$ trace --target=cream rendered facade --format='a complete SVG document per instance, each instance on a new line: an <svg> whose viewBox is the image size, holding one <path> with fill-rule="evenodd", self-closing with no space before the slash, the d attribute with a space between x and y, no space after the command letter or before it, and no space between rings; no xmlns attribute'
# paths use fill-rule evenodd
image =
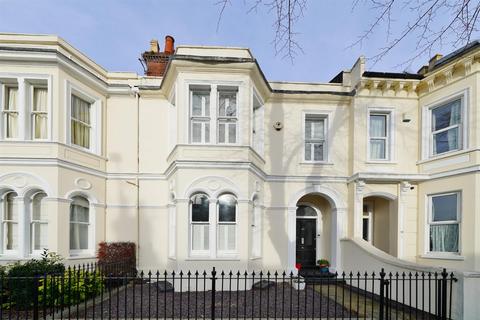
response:
<svg viewBox="0 0 480 320"><path fill-rule="evenodd" d="M138 244L139 269L207 269L213 266L235 270L279 269L295 270L297 243L297 208L303 204L316 210L316 259L327 258L335 270L343 270L344 248L348 242L357 242L359 254L373 254L367 247L374 246L401 260L432 266L443 266L463 270L480 270L480 227L478 195L480 191L480 136L477 91L479 87L479 46L474 46L440 63L425 74L410 76L365 72L365 61L361 58L337 80L329 83L295 83L267 82L249 49L239 48L180 46L171 58L164 77L148 77L126 72L108 72L57 36L0 34L0 82L4 117L8 88L17 88L17 136L9 139L4 133L0 142L0 195L12 194L10 208L3 196L2 261L26 259L37 254L32 240L32 196L40 192L46 195L42 200L42 210L46 212L44 240L48 248L76 262L93 259L99 241L132 241ZM458 249L455 253L430 252L429 240L432 194L459 194ZM431 155L431 108L458 97L462 104L461 144L456 151ZM210 114L210 142L192 143L192 89L208 90ZM231 143L219 143L218 91L233 88L236 96L235 140ZM30 92L37 86L48 89L47 127L45 139L33 139ZM72 94L89 103L89 147L72 144ZM218 218L218 199L226 194L235 196L235 215L228 250L220 249L221 224ZM88 238L83 246L72 245L72 206L77 196L88 201ZM210 216L202 234L204 250L197 251L193 238L192 197L199 194L207 196ZM387 117L385 160L370 159L372 144L369 128L372 114ZM309 120L323 121L322 160L306 160L306 125ZM8 228L17 228L14 248L6 248L7 238ZM370 243L365 240L365 223L370 223ZM7 209L16 212L13 220L4 216Z"/></svg>

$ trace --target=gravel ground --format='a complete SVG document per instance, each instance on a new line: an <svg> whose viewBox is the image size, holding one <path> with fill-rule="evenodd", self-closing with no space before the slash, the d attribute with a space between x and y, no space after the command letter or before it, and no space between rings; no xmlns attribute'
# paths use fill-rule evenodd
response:
<svg viewBox="0 0 480 320"><path fill-rule="evenodd" d="M268 316L272 318L307 317L349 317L349 312L340 305L316 292L309 286L304 290L296 290L286 283L278 283L266 289L260 289L244 291L222 292L218 290L215 294L215 314L217 318L236 318L240 317L255 318L264 318ZM200 292L174 292L157 292L155 283L150 284L146 283L142 287L138 284L119 292L113 291L110 297L104 301L102 305L97 304L86 309L87 318L100 318L103 313L103 318L108 318L109 314L114 318L119 317L138 318L142 317L195 318L211 318L212 291ZM71 316L85 317L85 310Z"/></svg>

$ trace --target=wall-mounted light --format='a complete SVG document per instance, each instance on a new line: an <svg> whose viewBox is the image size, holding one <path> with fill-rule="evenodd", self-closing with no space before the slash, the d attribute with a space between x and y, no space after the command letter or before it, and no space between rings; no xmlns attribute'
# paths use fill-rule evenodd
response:
<svg viewBox="0 0 480 320"><path fill-rule="evenodd" d="M283 126L282 122L278 121L273 124L273 128L278 131L280 131L283 127Z"/></svg>
<svg viewBox="0 0 480 320"><path fill-rule="evenodd" d="M407 113L403 113L402 116L402 122L407 123L411 122L411 118Z"/></svg>

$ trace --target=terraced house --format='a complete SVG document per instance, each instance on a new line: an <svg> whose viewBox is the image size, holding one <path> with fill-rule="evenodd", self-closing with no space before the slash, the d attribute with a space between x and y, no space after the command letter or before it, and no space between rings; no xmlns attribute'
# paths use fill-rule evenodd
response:
<svg viewBox="0 0 480 320"><path fill-rule="evenodd" d="M480 119L478 101L480 43L476 42L443 57L437 54L418 73L368 72L361 56L351 69L344 70L327 83L268 82L251 52L245 48L191 46L174 46L174 38L167 36L163 52L155 40L141 58L147 75L107 71L56 35L0 34L0 189L1 215L0 260L4 262L35 257L45 247L77 262L92 260L99 241L133 241L138 245L139 269L204 269L217 265L225 269L242 270L274 269L289 270L315 264L321 257L330 261L333 270L366 270L382 265L405 266L415 264L446 267L462 270L480 270L480 171Z"/></svg>

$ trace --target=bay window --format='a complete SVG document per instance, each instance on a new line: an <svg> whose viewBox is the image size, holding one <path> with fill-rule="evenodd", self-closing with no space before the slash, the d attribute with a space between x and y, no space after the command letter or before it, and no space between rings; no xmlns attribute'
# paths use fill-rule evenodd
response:
<svg viewBox="0 0 480 320"><path fill-rule="evenodd" d="M228 258L236 255L237 251L237 200L235 196L228 193L220 195L217 200L211 199L206 193L198 193L191 196L189 203L190 219L190 232L189 236L190 242L190 255L194 257L209 258L213 259L218 258Z"/></svg>
<svg viewBox="0 0 480 320"><path fill-rule="evenodd" d="M214 85L216 84L208 85L199 84L189 86L190 101L189 114L189 142L193 144L236 144L238 141L239 130L238 87Z"/></svg>
<svg viewBox="0 0 480 320"><path fill-rule="evenodd" d="M452 192L443 194L431 195L429 198L429 206L430 210L429 215L429 251L432 252L455 253L459 253L459 240L460 218L460 192Z"/></svg>
<svg viewBox="0 0 480 320"><path fill-rule="evenodd" d="M327 125L327 119L325 115L307 114L305 117L305 121L304 126L305 130L304 135L305 139L304 144L304 161L311 162L319 162L326 161L327 157L326 150L327 145L326 141L327 131L326 133Z"/></svg>
<svg viewBox="0 0 480 320"><path fill-rule="evenodd" d="M462 149L462 128L463 124L462 109L462 99L460 98L430 109L431 115L431 131L430 138L432 147L431 152L432 155L436 155L456 150Z"/></svg>

